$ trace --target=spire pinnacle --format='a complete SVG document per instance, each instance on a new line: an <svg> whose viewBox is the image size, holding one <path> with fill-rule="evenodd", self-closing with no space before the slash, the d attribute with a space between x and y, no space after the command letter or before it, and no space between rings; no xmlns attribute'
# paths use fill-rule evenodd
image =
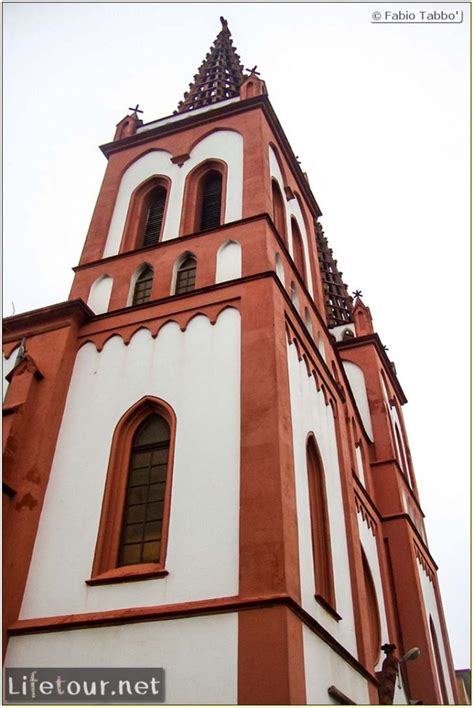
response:
<svg viewBox="0 0 474 708"><path fill-rule="evenodd" d="M224 100L238 96L240 85L244 77L243 71L244 67L240 62L240 58L233 45L226 18L220 17L222 27L213 44L194 77L193 81L189 86L189 91L184 94L184 98L179 104L176 112L181 113L203 107Z"/></svg>

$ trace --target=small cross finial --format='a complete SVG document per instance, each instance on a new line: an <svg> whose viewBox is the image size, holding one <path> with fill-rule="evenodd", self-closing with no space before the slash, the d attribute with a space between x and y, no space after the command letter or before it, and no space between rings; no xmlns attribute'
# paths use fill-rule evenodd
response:
<svg viewBox="0 0 474 708"><path fill-rule="evenodd" d="M261 73L257 71L257 66L256 64L253 68L249 69L247 67L246 71L249 71L251 74L259 76L260 74Z"/></svg>
<svg viewBox="0 0 474 708"><path fill-rule="evenodd" d="M142 113L144 111L139 109L139 104L137 104L135 108L129 107L129 110L133 111L135 114Z"/></svg>
<svg viewBox="0 0 474 708"><path fill-rule="evenodd" d="M354 298L362 297L363 294L361 290L356 290L352 292L354 293L353 294Z"/></svg>

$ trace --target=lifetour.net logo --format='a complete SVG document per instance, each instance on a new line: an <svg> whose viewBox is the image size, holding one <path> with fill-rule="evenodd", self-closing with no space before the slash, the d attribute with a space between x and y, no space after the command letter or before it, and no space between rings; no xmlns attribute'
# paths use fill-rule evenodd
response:
<svg viewBox="0 0 474 708"><path fill-rule="evenodd" d="M48 704L82 704L154 704L163 703L165 699L165 673L163 668L7 668L4 672L4 703L23 705Z"/></svg>

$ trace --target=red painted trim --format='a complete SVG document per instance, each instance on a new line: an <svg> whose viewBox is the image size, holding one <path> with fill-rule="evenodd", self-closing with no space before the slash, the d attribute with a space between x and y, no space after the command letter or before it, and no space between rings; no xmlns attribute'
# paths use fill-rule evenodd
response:
<svg viewBox="0 0 474 708"><path fill-rule="evenodd" d="M250 597L234 596L156 606L127 608L121 609L19 620L12 623L8 629L10 636L17 636L49 632L66 631L96 627L101 627L135 622L158 621L183 618L191 616L232 612L255 611L266 608L284 606L291 610L295 615L361 675L376 686L377 681L374 675L365 669L349 651L342 645L316 620L299 605L290 595L283 593L276 593Z"/></svg>
<svg viewBox="0 0 474 708"><path fill-rule="evenodd" d="M165 577L170 573L159 565L161 564L149 563L145 563L140 565L133 565L115 568L89 579L85 581L87 585L93 586L98 585L122 582L147 580L148 579Z"/></svg>

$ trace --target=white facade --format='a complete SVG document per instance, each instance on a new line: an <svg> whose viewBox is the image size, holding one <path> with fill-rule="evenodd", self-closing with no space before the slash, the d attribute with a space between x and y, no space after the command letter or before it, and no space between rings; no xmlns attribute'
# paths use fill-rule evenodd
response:
<svg viewBox="0 0 474 708"><path fill-rule="evenodd" d="M171 162L172 155L165 150L153 150L145 154L130 165L123 175L117 197L104 252L104 257L116 255L119 251L128 211L134 189L153 176L167 176L171 181L170 193L163 226L162 242L179 237L180 220L182 211L185 181L188 174L198 165L205 160L214 159L224 161L227 166L227 179L224 224L242 218L243 170L243 140L241 135L233 130L218 130L205 137L191 150L189 159L180 167Z"/></svg>
<svg viewBox="0 0 474 708"><path fill-rule="evenodd" d="M291 344L288 348L288 358L296 492L302 606L311 615L341 643L353 656L357 656L356 635L355 631L344 513L334 420L331 406L325 404L323 393L317 391L314 378L308 376L305 363L299 361L295 346ZM315 600L315 586L306 451L307 435L313 432L321 455L324 468L329 519L336 605L336 610L342 618L339 622ZM326 651L333 653L332 649L326 645Z"/></svg>
<svg viewBox="0 0 474 708"><path fill-rule="evenodd" d="M237 614L225 614L130 624L14 637L10 639L6 662L8 667L110 667L142 667L163 668L165 672L166 704L237 704L237 649L238 645Z"/></svg>
<svg viewBox="0 0 474 708"><path fill-rule="evenodd" d="M163 604L237 595L238 589L240 423L240 314L234 309L225 309L213 326L203 314L191 320L184 333L175 322L164 325L155 340L145 328L138 331L127 346L119 336L111 337L100 354L92 343L85 344L78 352L37 535L20 617L29 618ZM90 587L85 583L91 574L113 432L122 415L145 395L155 396L167 402L175 410L177 421L175 454L172 478L171 509L166 567L170 574L165 578Z"/></svg>

